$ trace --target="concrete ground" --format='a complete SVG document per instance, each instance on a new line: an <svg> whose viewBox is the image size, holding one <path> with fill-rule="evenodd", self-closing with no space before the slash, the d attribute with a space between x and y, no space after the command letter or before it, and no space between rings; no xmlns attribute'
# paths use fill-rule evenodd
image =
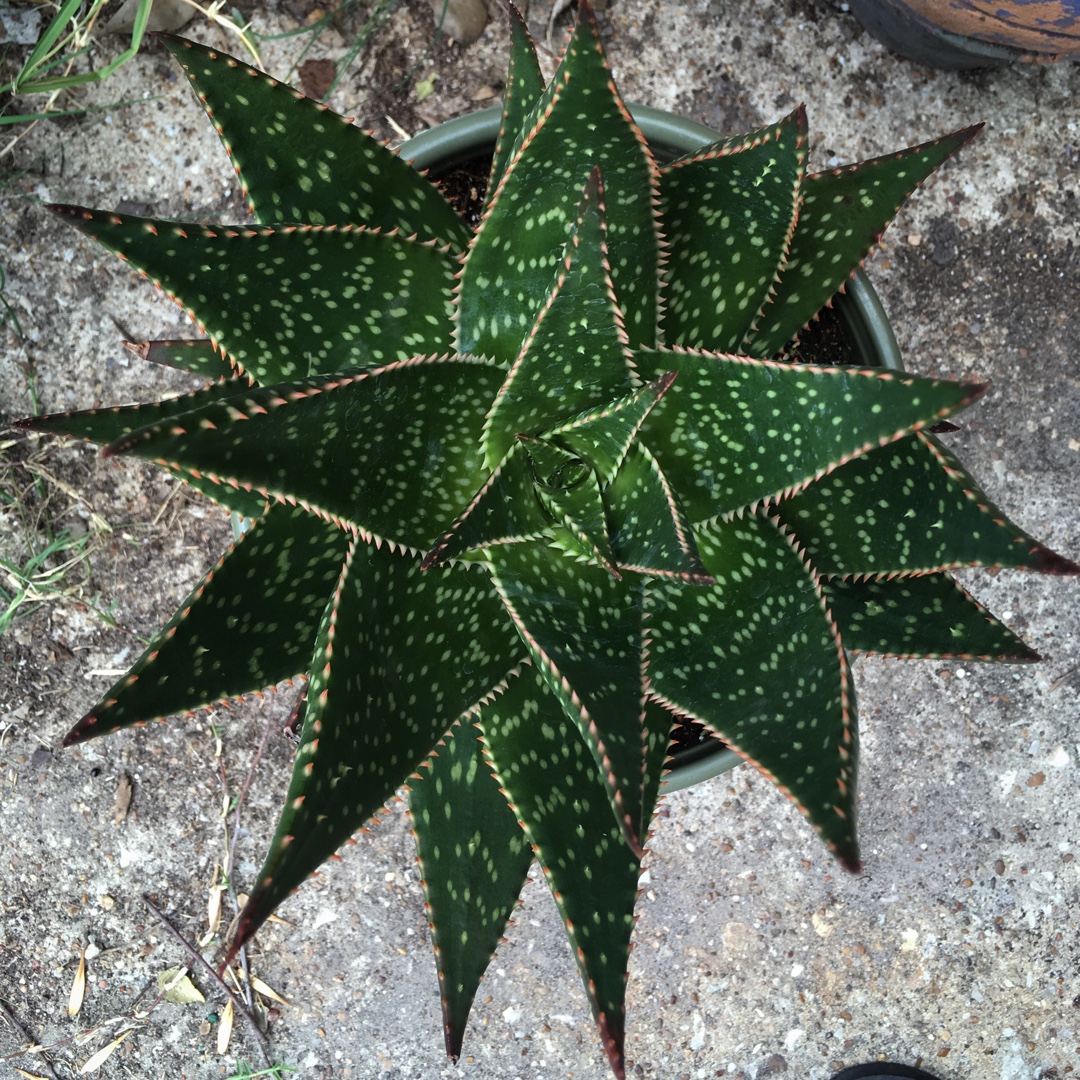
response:
<svg viewBox="0 0 1080 1080"><path fill-rule="evenodd" d="M865 874L844 876L787 802L747 766L666 800L653 837L628 985L630 1077L824 1080L842 1065L879 1057L924 1065L944 1080L1063 1080L1080 1074L1080 582L1006 573L965 575L969 588L1047 657L1024 669L949 662L857 662L864 748L860 806ZM914 372L989 379L994 387L950 443L1012 518L1065 554L1080 558L1080 200L1080 66L1027 67L963 74L930 71L888 53L839 4L823 0L616 0L605 19L610 52L623 94L734 133L808 103L816 167L879 154L984 119L987 129L904 210L869 269ZM224 520L128 462L115 469L80 447L42 452L57 520L83 522L93 538L89 575L77 597L47 606L0 638L0 997L65 1078L113 1038L149 980L184 961L183 951L153 923L139 898L148 893L188 937L204 932L207 897L226 849L220 805L242 785L270 711L274 730L245 811L233 878L242 890L261 860L288 769L284 700L131 733L56 753L63 732L107 686L227 540ZM400 806L286 905L252 950L253 971L292 1003L271 1017L271 1055L308 1078L600 1078L608 1072L551 899L535 880L483 987L459 1066L443 1057L434 970L407 826ZM36 126L1 163L0 232L4 293L26 335L0 330L0 421L29 412L31 382L44 410L152 398L182 382L129 360L118 341L189 334L184 317L123 266L50 219L27 196L182 217L238 218L236 181L211 130L162 51L153 48L86 100L155 96L150 103ZM498 96L506 35L496 24L472 47L428 46L433 32L426 2L401 3L334 106L389 134L387 116L410 133ZM99 1069L98 1077L230 1077L258 1054L239 1025L226 1056L214 1051L222 1000L199 974L207 1004L160 1004ZM0 1076L47 1074L41 1057L14 1055L23 1041L0 1019ZM83 946L89 946L86 1003L73 1021L65 1007ZM289 39L267 48L269 70L283 78L298 46ZM191 34L225 47L221 33L195 22ZM26 446L3 449L9 481ZM121 627L111 630L86 604L91 600ZM0 546L19 544L11 514ZM286 9L257 17L287 26ZM321 56L345 45L335 32Z"/></svg>

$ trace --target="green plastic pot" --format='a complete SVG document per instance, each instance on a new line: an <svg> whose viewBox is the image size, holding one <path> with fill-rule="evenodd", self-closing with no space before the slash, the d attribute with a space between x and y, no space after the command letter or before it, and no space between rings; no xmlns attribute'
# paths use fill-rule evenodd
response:
<svg viewBox="0 0 1080 1080"><path fill-rule="evenodd" d="M493 155L501 124L501 108L495 107L456 118L415 136L400 147L400 154L418 169L429 171L435 176L471 161ZM839 297L835 306L845 325L863 365L902 369L901 355L883 306L865 274L857 270L844 295ZM645 106L630 106L632 114L659 160L671 160L723 137L700 123ZM665 793L680 790L729 771L744 759L716 740L678 752L663 785Z"/></svg>

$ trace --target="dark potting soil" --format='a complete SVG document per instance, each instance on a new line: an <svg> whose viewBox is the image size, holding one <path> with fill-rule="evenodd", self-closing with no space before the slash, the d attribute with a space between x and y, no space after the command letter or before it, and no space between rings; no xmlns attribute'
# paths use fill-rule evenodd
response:
<svg viewBox="0 0 1080 1080"><path fill-rule="evenodd" d="M491 157L483 157L468 161L431 177L446 199L470 227L474 229L479 225L483 203L486 193L491 164Z"/></svg>

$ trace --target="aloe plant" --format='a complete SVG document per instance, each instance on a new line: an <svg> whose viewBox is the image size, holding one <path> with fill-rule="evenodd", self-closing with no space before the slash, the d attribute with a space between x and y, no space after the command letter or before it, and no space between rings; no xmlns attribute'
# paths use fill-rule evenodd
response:
<svg viewBox="0 0 1080 1080"><path fill-rule="evenodd" d="M190 312L207 339L144 344L142 354L201 375L202 389L158 403L29 419L24 426L104 442L106 455L131 454L154 462L252 524L202 580L137 663L69 733L66 744L302 678L300 746L276 834L230 945L233 954L297 886L407 783L436 954L448 1053L457 1057L472 999L535 857L558 902L612 1070L623 1076L624 994L639 872L675 723L696 720L789 793L842 864L856 870L857 721L848 651L1026 661L1037 655L966 593L948 571L975 564L1074 574L1078 568L1008 522L930 429L977 398L984 388L879 369L800 364L784 348L844 286L913 187L974 134L973 127L891 156L820 174L807 174L805 112L659 165L614 86L592 15L585 1L563 62L546 88L525 26L514 13L505 109L480 226L468 230L432 183L342 118L236 60L182 39L164 37L225 141L256 223L214 227L59 206L54 211L129 262Z"/></svg>

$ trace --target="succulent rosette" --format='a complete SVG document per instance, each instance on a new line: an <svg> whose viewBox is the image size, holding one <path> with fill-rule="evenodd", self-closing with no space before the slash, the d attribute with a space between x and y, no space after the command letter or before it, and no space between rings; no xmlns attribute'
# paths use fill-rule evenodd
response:
<svg viewBox="0 0 1080 1080"><path fill-rule="evenodd" d="M70 732L67 744L302 678L300 745L277 831L231 945L244 944L281 901L407 783L441 983L447 1051L457 1057L472 1000L534 858L542 865L562 915L612 1069L623 1075L624 995L640 868L675 723L693 719L755 765L793 799L844 865L856 869L857 710L846 651L1027 661L1036 654L959 587L949 569L977 564L1069 573L1078 569L1009 523L929 429L977 399L983 388L879 369L799 364L782 351L849 280L905 197L976 129L833 172L807 174L805 113L659 164L615 88L593 17L585 2L560 69L546 88L525 26L515 14L503 119L480 226L470 231L433 183L345 119L234 59L190 42L164 36L222 137L249 200L255 224L209 226L54 206L55 211L133 265L191 313L205 340L146 343L143 354L202 375L202 389L164 402L29 419L24 426L90 439L156 463L251 524L200 583L134 666Z"/></svg>

